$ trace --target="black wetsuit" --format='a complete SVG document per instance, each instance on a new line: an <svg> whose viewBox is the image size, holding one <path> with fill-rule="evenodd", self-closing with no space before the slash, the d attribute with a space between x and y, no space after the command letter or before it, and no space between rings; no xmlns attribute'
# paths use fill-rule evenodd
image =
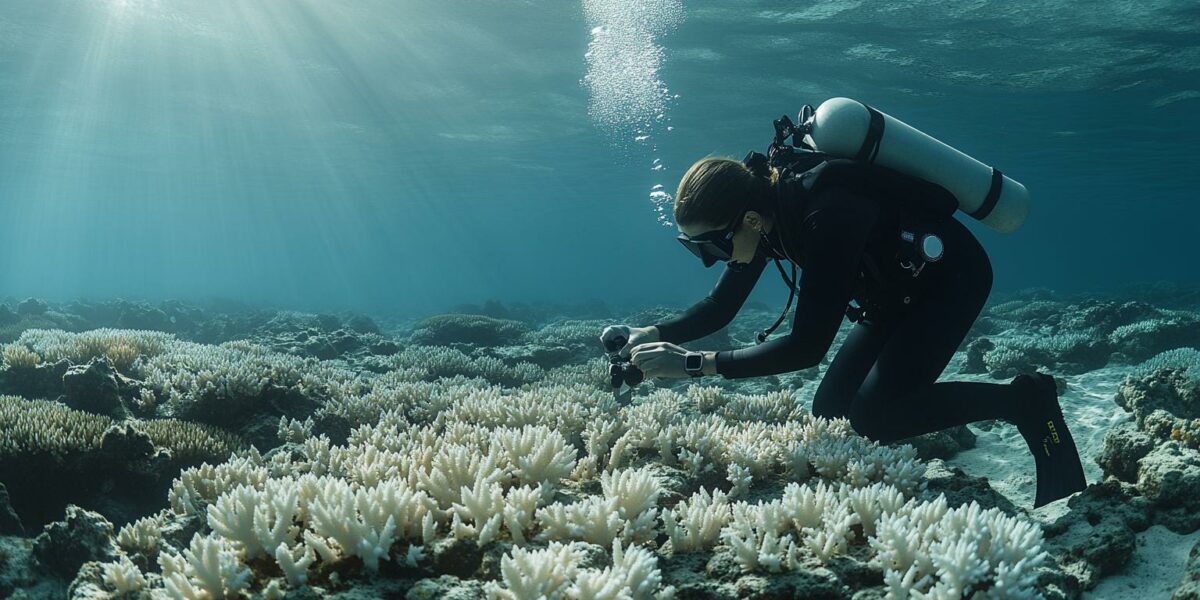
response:
<svg viewBox="0 0 1200 600"><path fill-rule="evenodd" d="M727 325L741 307L771 258L792 258L802 270L792 328L788 334L752 347L718 352L716 372L730 378L767 375L816 366L827 353L851 299L868 308L868 318L857 322L828 368L813 400L813 414L826 417L848 417L858 433L884 443L984 419L1012 418L1018 392L1011 385L973 382L936 382L985 304L993 282L989 257L969 230L952 216L956 202L944 188L876 166L838 159L780 186L774 228L752 262L740 271L727 267L709 295L676 318L657 324L662 341L680 343L703 337ZM944 243L944 259L928 264L915 279L896 257L905 247L899 236L901 222L939 235Z"/></svg>

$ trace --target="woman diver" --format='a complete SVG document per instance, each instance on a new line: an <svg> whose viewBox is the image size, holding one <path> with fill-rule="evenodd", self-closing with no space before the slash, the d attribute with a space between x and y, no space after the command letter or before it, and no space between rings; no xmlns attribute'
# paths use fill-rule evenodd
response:
<svg viewBox="0 0 1200 600"><path fill-rule="evenodd" d="M992 286L992 268L987 254L971 232L953 216L956 199L943 187L880 165L856 160L829 159L801 173L748 161L709 157L694 163L681 180L672 208L682 243L708 266L724 261L724 271L708 296L674 318L647 327L609 326L600 335L605 347L616 348L648 377L675 378L715 375L738 378L775 374L817 366L832 344L844 315L856 322L825 372L813 399L812 414L825 418L846 417L860 435L885 443L987 419L1001 419L1017 427L1034 455L1037 474L1036 508L1084 489L1086 484L1078 453L1062 414L1054 377L1039 373L1018 375L1011 383L937 381L983 307ZM677 345L715 332L733 320L771 259L798 298L790 333L765 342L770 329L759 335L759 345L734 350L691 352ZM792 262L790 281L779 261ZM803 274L795 281L797 265Z"/></svg>

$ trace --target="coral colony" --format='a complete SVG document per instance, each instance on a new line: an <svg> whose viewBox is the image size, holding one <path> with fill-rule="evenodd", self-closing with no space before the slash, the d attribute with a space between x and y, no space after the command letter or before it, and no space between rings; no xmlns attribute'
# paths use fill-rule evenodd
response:
<svg viewBox="0 0 1200 600"><path fill-rule="evenodd" d="M1113 368L1119 389L1108 411L1130 413L1093 457L1105 476L1047 521L934 456L950 456L975 438L966 429L883 447L855 434L848 421L816 418L804 408L820 369L758 380L646 381L627 403L618 403L607 385L596 336L609 321L651 321L652 313L614 317L596 309L493 304L382 329L369 318L119 302L54 306L35 300L1 306L0 489L0 596L188 599L318 597L497 598L1076 598L1130 561L1137 534L1156 523L1183 534L1200 528L1200 321L1195 312L1152 305L1152 300L1056 299L1036 294L990 307L947 375L1005 378L1037 367L1066 376ZM751 311L712 345L749 340L758 317Z"/></svg>

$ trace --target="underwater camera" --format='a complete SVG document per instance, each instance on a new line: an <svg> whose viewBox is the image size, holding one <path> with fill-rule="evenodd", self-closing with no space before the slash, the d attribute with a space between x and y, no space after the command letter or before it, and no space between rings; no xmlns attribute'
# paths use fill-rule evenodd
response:
<svg viewBox="0 0 1200 600"><path fill-rule="evenodd" d="M610 385L615 390L619 390L626 386L631 387L638 385L644 380L644 373L636 366L621 356L619 352L627 343L627 337L618 337L605 342L605 349L610 363L609 367Z"/></svg>

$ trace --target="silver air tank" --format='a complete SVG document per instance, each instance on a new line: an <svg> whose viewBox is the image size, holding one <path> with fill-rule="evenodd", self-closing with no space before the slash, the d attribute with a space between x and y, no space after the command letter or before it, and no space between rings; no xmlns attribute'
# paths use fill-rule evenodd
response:
<svg viewBox="0 0 1200 600"><path fill-rule="evenodd" d="M1029 193L1023 185L989 166L887 114L854 100L840 97L826 100L816 109L804 141L820 151L836 156L872 162L940 185L952 193L959 201L959 209L999 232L1007 233L1016 230L1024 221L1030 208Z"/></svg>

